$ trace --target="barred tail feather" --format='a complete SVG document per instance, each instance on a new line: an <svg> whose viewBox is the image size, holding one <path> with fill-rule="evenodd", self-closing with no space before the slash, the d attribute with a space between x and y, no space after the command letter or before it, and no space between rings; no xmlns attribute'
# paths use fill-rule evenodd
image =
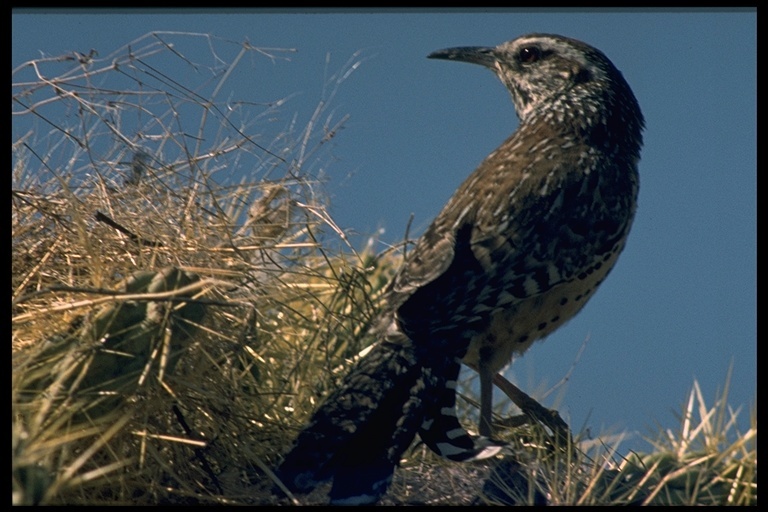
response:
<svg viewBox="0 0 768 512"><path fill-rule="evenodd" d="M340 504L355 504L374 503L386 492L395 467L415 436L423 417L422 399L424 387L420 368L411 343L393 344L384 342L378 345L351 370L338 390L334 392L314 414L309 424L299 435L292 449L285 457L277 472L278 476L290 490L302 492L310 490L318 484L333 478L334 482L330 495L333 502Z"/></svg>
<svg viewBox="0 0 768 512"><path fill-rule="evenodd" d="M425 412L424 420L419 429L419 435L422 441L435 453L449 460L460 462L486 459L495 455L506 445L482 436L471 436L460 423L456 415L456 388L461 362L460 358L455 358L452 362L447 364L447 370L443 376L444 380L440 386L436 386L435 396L430 406ZM428 374L431 369L424 369Z"/></svg>
<svg viewBox="0 0 768 512"><path fill-rule="evenodd" d="M330 497L333 504L369 504L377 502L388 489L395 468L418 432L427 446L440 455L455 461L477 460L495 455L503 447L484 438L473 438L461 427L455 413L455 384L462 360L454 354L424 349L436 344L418 344L406 339L396 343L382 342L361 359L345 378L340 388L333 393L314 414L277 470L279 478L291 491L306 492L323 482L333 479Z"/></svg>

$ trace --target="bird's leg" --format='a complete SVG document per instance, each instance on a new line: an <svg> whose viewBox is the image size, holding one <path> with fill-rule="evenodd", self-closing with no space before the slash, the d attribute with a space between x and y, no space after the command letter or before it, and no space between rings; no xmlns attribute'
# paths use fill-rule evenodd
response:
<svg viewBox="0 0 768 512"><path fill-rule="evenodd" d="M549 428L554 434L557 439L564 444L570 445L574 444L571 438L570 430L568 426L556 410L547 409L521 390L500 374L491 375L492 383L499 387L512 401L514 404L522 410L525 416ZM520 422L518 417L510 418L509 425L518 425Z"/></svg>
<svg viewBox="0 0 768 512"><path fill-rule="evenodd" d="M479 431L480 435L487 437L492 437L493 433L492 421L493 397L493 376L495 372L491 369L487 361L481 356L478 371L480 379L480 410Z"/></svg>

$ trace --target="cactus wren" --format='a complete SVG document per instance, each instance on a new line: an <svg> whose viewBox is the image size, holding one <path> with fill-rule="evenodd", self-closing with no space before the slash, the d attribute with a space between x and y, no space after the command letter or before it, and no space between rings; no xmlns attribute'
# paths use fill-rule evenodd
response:
<svg viewBox="0 0 768 512"><path fill-rule="evenodd" d="M419 240L387 291L385 310L374 330L381 341L353 367L338 390L317 410L278 469L279 478L292 490L307 491L319 482L334 478L330 496L334 503L359 504L376 502L388 488L394 468L417 433L425 444L444 457L459 461L489 457L501 448L485 436L471 437L460 425L454 411L456 381L462 361L481 375L481 433L489 432L491 382L494 374L518 354L577 314L614 265L625 244L635 211L638 188L637 172L644 122L638 103L623 76L602 52L580 41L556 35L529 34L496 47L458 47L434 52L428 57L479 64L492 70L509 90L520 122L519 128L467 178Z"/></svg>

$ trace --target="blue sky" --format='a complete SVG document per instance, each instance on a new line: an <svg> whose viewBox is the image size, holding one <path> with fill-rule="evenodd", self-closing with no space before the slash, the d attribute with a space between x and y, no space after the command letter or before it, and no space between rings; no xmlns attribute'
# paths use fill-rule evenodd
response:
<svg viewBox="0 0 768 512"><path fill-rule="evenodd" d="M745 428L756 390L756 13L748 10L631 10L387 11L288 12L266 11L14 11L12 22L12 68L30 59L96 49L102 57L152 30L206 33L236 42L248 40L255 46L296 49L278 60L251 57L244 74L226 83L232 97L264 102L289 96L280 113L305 124L322 97L327 75L343 69L348 62L360 62L331 99L334 118L350 117L333 141L332 158L326 169L333 219L359 243L381 228L384 242L399 242L413 213L412 233L421 233L465 177L518 126L508 93L491 73L477 66L425 59L431 51L452 46L495 45L529 32L557 33L583 40L604 51L624 74L636 94L646 118L645 146L642 154L640 204L630 240L616 268L580 315L514 363L507 374L528 391L538 391L558 382L571 368L585 338L589 340L569 379L558 408L575 430L587 426L593 434L629 430L638 436L622 446L643 450L639 436L657 433L659 426L677 431L680 410L695 378L710 402L722 387L730 364L734 366L729 403L741 408L741 425Z"/></svg>

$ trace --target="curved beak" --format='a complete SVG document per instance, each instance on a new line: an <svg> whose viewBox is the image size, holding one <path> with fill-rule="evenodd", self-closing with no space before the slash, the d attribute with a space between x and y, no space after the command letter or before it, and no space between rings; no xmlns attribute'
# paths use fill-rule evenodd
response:
<svg viewBox="0 0 768 512"><path fill-rule="evenodd" d="M496 53L496 49L492 47L457 47L444 49L435 51L429 54L426 58L452 60L471 63L481 65L485 67L492 68L497 61Z"/></svg>

